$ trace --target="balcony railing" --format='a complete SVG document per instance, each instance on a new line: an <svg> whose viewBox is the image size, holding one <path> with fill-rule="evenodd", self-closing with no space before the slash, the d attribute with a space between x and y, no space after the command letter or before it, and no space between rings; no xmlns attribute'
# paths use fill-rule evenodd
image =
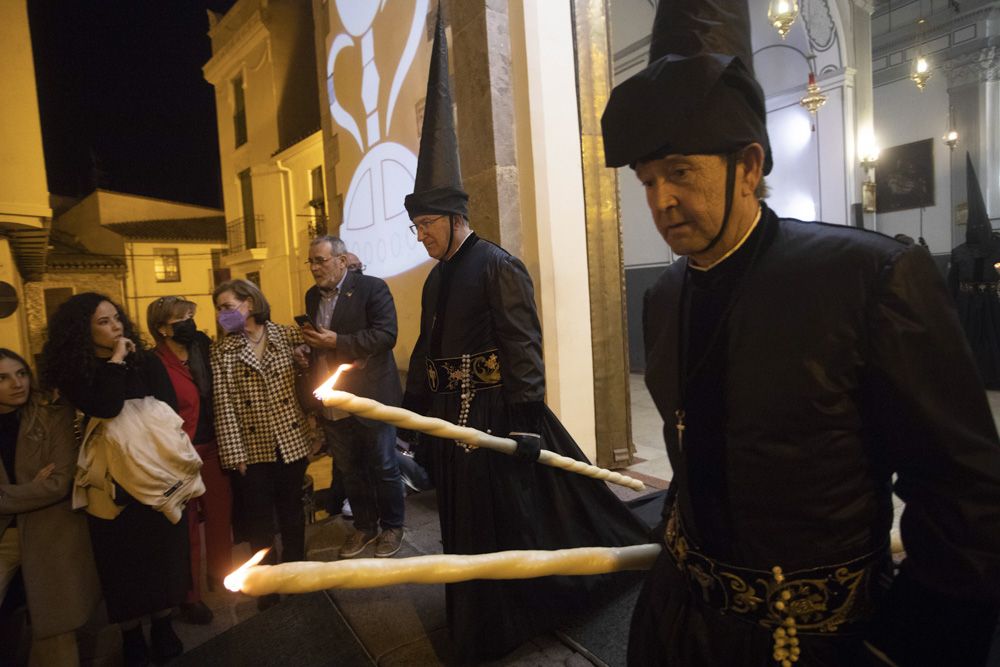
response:
<svg viewBox="0 0 1000 667"><path fill-rule="evenodd" d="M234 254L245 250L266 247L261 234L263 226L263 214L257 214L251 217L238 218L227 222L227 231L228 247L227 254Z"/></svg>
<svg viewBox="0 0 1000 667"><path fill-rule="evenodd" d="M314 214L301 214L296 217L304 218L306 222L308 235L312 238L327 234L329 227L329 221L327 216L320 213Z"/></svg>

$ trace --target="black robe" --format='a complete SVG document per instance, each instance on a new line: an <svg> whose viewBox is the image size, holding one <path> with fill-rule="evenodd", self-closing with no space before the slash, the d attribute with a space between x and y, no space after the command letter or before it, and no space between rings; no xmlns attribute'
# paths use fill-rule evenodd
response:
<svg viewBox="0 0 1000 667"><path fill-rule="evenodd" d="M497 246L472 234L449 261L440 263L429 275L423 290L420 334L411 359L404 405L453 422L459 421L460 393L431 393L425 360L451 358L497 349L501 384L478 389L465 424L503 437L514 429L542 433L545 448L582 461L587 459L544 402L544 370L541 355L541 331L535 309L532 282L522 262ZM444 553L469 554L518 549L554 549L587 546L621 546L645 541L645 528L602 482L484 449L468 451L447 440L428 443L432 469L437 485ZM462 660L499 657L593 602L595 590L615 582L609 577L549 577L522 581L475 581L447 586L447 613L451 634Z"/></svg>
<svg viewBox="0 0 1000 667"><path fill-rule="evenodd" d="M664 436L674 472L669 503L683 523L689 544L720 563L767 573L778 565L786 572L807 571L878 553L871 563L882 566L892 515L892 487L906 503L900 527L908 555L892 585L876 567L862 591L868 612L846 632L799 633L802 665L864 665L871 655L860 640L867 637L901 665L981 664L995 623L1000 590L1000 446L984 392L937 268L924 248L903 245L881 235L838 226L782 220L764 206L760 225L741 249L704 275L692 275L684 259L669 267L644 300L646 383L664 421ZM654 566L635 609L629 645L629 664L752 667L774 666L772 630L732 607L724 613L704 600L716 584L710 576L700 591L665 552ZM682 448L675 426L675 411L687 413Z"/></svg>
<svg viewBox="0 0 1000 667"><path fill-rule="evenodd" d="M992 389L1000 389L1000 290L1000 274L995 267L995 263L1000 262L1000 236L992 235L988 244L976 244L964 243L952 251L948 277L948 283L958 311L960 320L986 386Z"/></svg>

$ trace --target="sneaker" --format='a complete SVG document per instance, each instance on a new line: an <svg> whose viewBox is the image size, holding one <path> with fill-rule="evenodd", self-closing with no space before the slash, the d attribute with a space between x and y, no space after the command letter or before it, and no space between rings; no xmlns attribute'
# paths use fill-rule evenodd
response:
<svg viewBox="0 0 1000 667"><path fill-rule="evenodd" d="M403 527L397 528L386 528L379 534L376 540L375 558L386 558L394 555L401 549L404 532Z"/></svg>
<svg viewBox="0 0 1000 667"><path fill-rule="evenodd" d="M211 623L214 617L212 610L202 601L191 603L184 603L180 605L180 617L185 623L199 625L207 625Z"/></svg>
<svg viewBox="0 0 1000 667"><path fill-rule="evenodd" d="M374 531L373 532L355 531L345 542L341 548L338 557L346 559L355 557L362 553L366 547L377 539L378 533Z"/></svg>

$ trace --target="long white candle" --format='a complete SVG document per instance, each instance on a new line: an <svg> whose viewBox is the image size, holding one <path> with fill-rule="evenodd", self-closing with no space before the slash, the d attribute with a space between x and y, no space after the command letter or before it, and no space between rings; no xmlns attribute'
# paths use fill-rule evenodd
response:
<svg viewBox="0 0 1000 667"><path fill-rule="evenodd" d="M340 366L337 372L313 393L328 407L334 407L370 419L393 424L398 427L428 434L442 439L462 442L472 446L487 448L510 455L515 453L518 444L512 439L494 436L473 428L457 425L442 419L422 416L403 408L388 406L377 401L332 388L339 375L349 364ZM543 449L537 462L593 478L603 480L639 491L645 490L644 484L636 479Z"/></svg>
<svg viewBox="0 0 1000 667"><path fill-rule="evenodd" d="M245 566L225 579L225 586L231 590L257 596L275 593L297 594L334 588L369 588L409 583L432 584L451 583L480 579L524 579L555 575L593 575L628 570L645 570L650 568L662 549L657 543L615 548L589 547L547 551L510 551L471 555L432 555L393 559L354 559L329 562L294 562L265 566L255 565Z"/></svg>

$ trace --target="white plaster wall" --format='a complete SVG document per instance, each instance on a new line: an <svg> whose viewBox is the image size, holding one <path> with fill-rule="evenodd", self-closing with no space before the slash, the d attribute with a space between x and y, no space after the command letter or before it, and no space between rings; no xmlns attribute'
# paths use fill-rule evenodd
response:
<svg viewBox="0 0 1000 667"><path fill-rule="evenodd" d="M652 0L610 0L609 7L610 38L612 47L612 55L639 41L649 37L655 11ZM614 84L619 82L625 78L615 78Z"/></svg>
<svg viewBox="0 0 1000 667"><path fill-rule="evenodd" d="M769 111L768 119L774 167L767 180L771 193L767 199L770 206L781 216L815 221L821 217L820 194L819 151L818 133L812 130L812 117L794 100Z"/></svg>
<svg viewBox="0 0 1000 667"><path fill-rule="evenodd" d="M654 227L645 199L644 192L630 167L618 168L620 218L622 227L623 259L625 266L629 268L660 265L673 261L673 255ZM619 84L645 67L648 59L648 41L655 11L651 0L611 0L609 8L609 29L611 41L613 84Z"/></svg>
<svg viewBox="0 0 1000 667"><path fill-rule="evenodd" d="M593 371L585 213L576 89L575 59L569 2L511 2L511 21L523 20L524 44L512 40L512 60L517 60L523 47L524 66L519 73L526 85L514 87L521 98L515 108L523 115L518 122L527 125L529 136L518 142L518 163L532 182L525 192L534 194L530 199L522 194L522 215L535 219L536 239L524 238L524 246L537 245L538 281L536 296L540 301L546 376L546 402L563 422L589 459L596 459Z"/></svg>
<svg viewBox="0 0 1000 667"><path fill-rule="evenodd" d="M964 165L964 152L958 151L953 155L939 139L946 128L948 107L947 81L943 75L930 78L924 91L920 92L910 80L904 79L874 89L875 139L883 149L889 147L933 138L935 205L923 210L923 235L932 253L948 253L953 246L950 228L951 213L950 160L960 160ZM920 226L921 211L917 209L875 215L876 229L890 236L899 233L907 234L915 239L921 235ZM955 239L959 243L965 239Z"/></svg>
<svg viewBox="0 0 1000 667"><path fill-rule="evenodd" d="M620 206L620 217L622 228L624 264L629 268L663 264L673 261L674 255L654 226L651 215L645 199L645 193L632 168L625 167L618 170Z"/></svg>
<svg viewBox="0 0 1000 667"><path fill-rule="evenodd" d="M803 4L803 12L783 41L766 20L766 12L755 11L753 6L750 11L755 74L767 98L768 130L775 167L766 180L771 193L767 201L779 215L807 220L816 220L845 225L850 221L850 205L853 199L853 138L855 134L855 116L852 72L845 68L845 58L841 40L842 22L838 5L830 0L812 0L810 12ZM814 56L813 68L826 101L814 118L798 102L805 94L810 69L808 55ZM810 32L806 31L805 20L810 20Z"/></svg>

